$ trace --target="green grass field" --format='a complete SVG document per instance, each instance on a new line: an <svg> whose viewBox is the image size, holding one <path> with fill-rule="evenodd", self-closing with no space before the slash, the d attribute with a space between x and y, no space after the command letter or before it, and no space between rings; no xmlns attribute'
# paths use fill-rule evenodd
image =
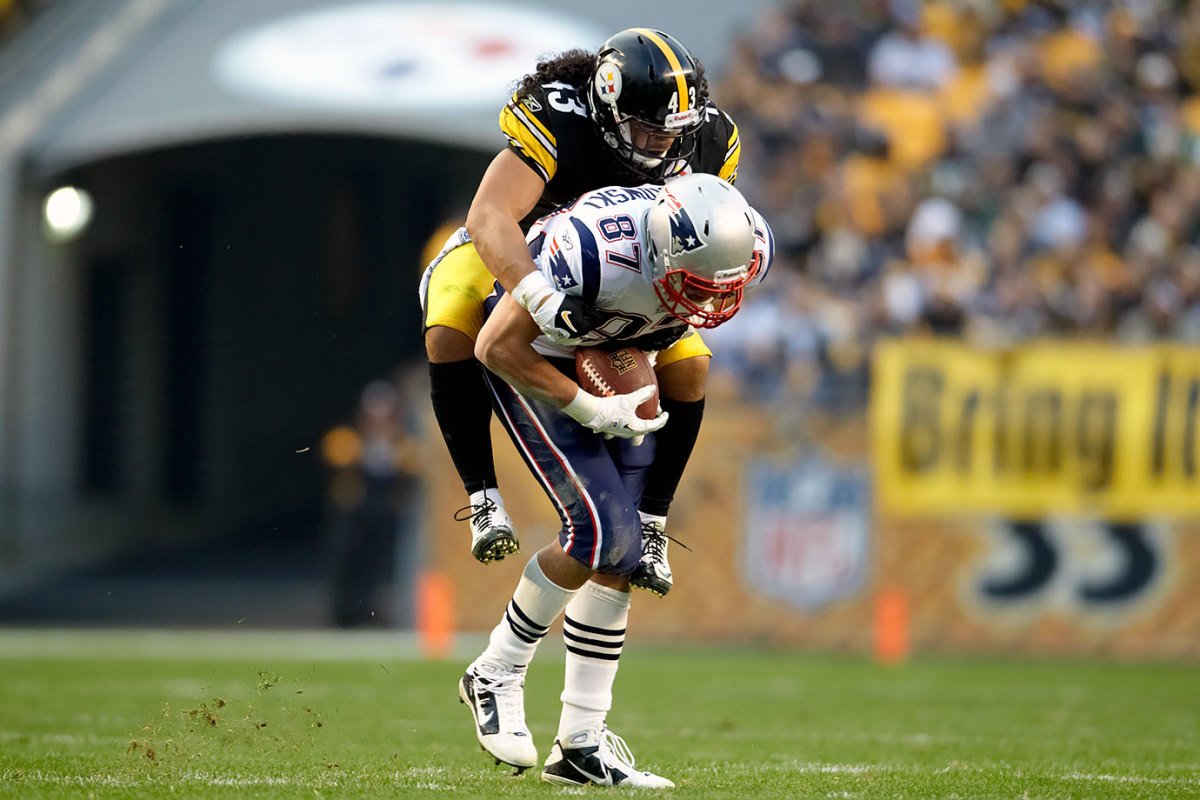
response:
<svg viewBox="0 0 1200 800"><path fill-rule="evenodd" d="M890 669L859 659L744 650L654 649L632 641L623 659L610 726L627 739L641 764L677 781L673 796L741 798L1200 798L1200 670L1193 666L924 659ZM455 682L472 653L445 662L413 659L411 643L379 635L0 632L0 798L222 798L542 797L581 793L544 784L534 769L517 778L485 758L474 741L467 711L456 701ZM562 665L560 652L549 646L530 670L526 699L532 730L544 755L556 728Z"/></svg>

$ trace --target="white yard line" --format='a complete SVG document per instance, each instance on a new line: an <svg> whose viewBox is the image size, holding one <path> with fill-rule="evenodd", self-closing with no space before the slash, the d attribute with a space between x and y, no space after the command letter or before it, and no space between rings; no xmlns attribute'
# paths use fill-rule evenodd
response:
<svg viewBox="0 0 1200 800"><path fill-rule="evenodd" d="M90 787L94 786L113 787L157 786L165 783L176 784L231 787L277 786L296 787L320 790L340 787L345 783L344 776L334 773L314 778L291 776L233 773L226 774L197 771L186 771L168 778L150 776L144 777L120 776L97 773L82 775L56 774L38 770L0 770L0 783L5 781L55 786ZM459 788L458 783L449 779L453 776L445 769L414 768L393 776L397 784L437 790L454 791Z"/></svg>
<svg viewBox="0 0 1200 800"><path fill-rule="evenodd" d="M1065 780L1096 782L1110 782L1126 784L1172 785L1183 785L1200 786L1200 777L1158 777L1085 773L1079 772L1071 772L1059 776Z"/></svg>
<svg viewBox="0 0 1200 800"><path fill-rule="evenodd" d="M166 782L215 786L249 787L254 786L294 786L320 789L340 786L340 781L335 777L313 780L291 776L248 775L238 774L216 774L196 772L186 772ZM6 780L28 784L39 784L59 786L88 786L125 787L161 785L165 782L163 778L147 778L143 779L102 774L74 775L52 774L39 770L21 771L19 779L14 779L12 771L0 774L0 781Z"/></svg>
<svg viewBox="0 0 1200 800"><path fill-rule="evenodd" d="M741 770L748 771L767 771L790 772L804 774L842 774L857 775L903 771L907 771L909 767L898 767L893 765L875 764L846 764L819 762L806 762L791 761L787 762L739 762L720 765L722 772Z"/></svg>
<svg viewBox="0 0 1200 800"><path fill-rule="evenodd" d="M73 775L52 774L39 770L6 770L0 772L0 783L5 782L23 784L31 783L60 786L84 786L129 787L143 782L107 774Z"/></svg>
<svg viewBox="0 0 1200 800"><path fill-rule="evenodd" d="M11 742L34 741L51 744L74 745L90 745L113 744L117 743L121 740L108 737L101 737L90 734L60 733L46 733L32 734L16 731L0 729L0 744Z"/></svg>
<svg viewBox="0 0 1200 800"><path fill-rule="evenodd" d="M912 765L812 762L787 762L743 763L723 765L725 769L765 770L809 774L861 775L891 773L932 774L944 774L954 772L985 772L1003 769L1002 765L955 762L940 768ZM1195 765L1169 765L1173 768L1194 773L1190 775L1159 777L1131 775L1120 775L1074 771L1062 773L1038 772L1040 776L1053 780L1092 782L1109 782L1125 784L1154 785L1200 786L1200 769Z"/></svg>

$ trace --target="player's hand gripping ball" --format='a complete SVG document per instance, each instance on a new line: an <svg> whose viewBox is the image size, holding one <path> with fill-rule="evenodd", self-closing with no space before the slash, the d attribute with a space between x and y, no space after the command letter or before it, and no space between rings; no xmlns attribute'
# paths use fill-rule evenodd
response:
<svg viewBox="0 0 1200 800"><path fill-rule="evenodd" d="M645 420L654 419L658 414L659 398L657 378L652 363L644 350L628 347L610 351L593 347L578 347L575 351L576 372L579 384L584 391L600 397L628 394L648 385L656 387L652 395L638 406L636 415Z"/></svg>

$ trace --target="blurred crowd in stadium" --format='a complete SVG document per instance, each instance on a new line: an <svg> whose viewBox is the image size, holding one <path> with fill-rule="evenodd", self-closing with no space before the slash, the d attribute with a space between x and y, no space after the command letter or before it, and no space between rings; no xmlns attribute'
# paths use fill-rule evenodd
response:
<svg viewBox="0 0 1200 800"><path fill-rule="evenodd" d="M743 149L739 186L774 226L781 257L768 283L730 324L705 335L718 355L713 366L755 399L802 397L831 409L857 410L865 398L870 345L880 335L921 332L962 336L981 346L1000 346L1037 337L1096 337L1125 342L1200 338L1200 97L1200 4L1149 0L865 0L837 3L784 0L740 34L711 90L740 126Z"/></svg>

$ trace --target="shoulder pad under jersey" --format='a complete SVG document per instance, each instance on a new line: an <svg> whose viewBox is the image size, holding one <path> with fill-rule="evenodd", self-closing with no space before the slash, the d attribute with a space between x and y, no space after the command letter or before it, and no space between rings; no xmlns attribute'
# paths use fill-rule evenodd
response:
<svg viewBox="0 0 1200 800"><path fill-rule="evenodd" d="M552 82L535 88L520 100L514 95L500 112L499 125L508 141L508 147L548 183L556 174L558 166L558 144L557 137L565 126L560 121L563 115L582 116L586 118L586 105L573 86L559 82Z"/></svg>
<svg viewBox="0 0 1200 800"><path fill-rule="evenodd" d="M738 127L728 114L711 103L704 110L704 122L698 134L697 151L693 159L692 171L714 174L731 183L735 183L739 166L741 145Z"/></svg>

